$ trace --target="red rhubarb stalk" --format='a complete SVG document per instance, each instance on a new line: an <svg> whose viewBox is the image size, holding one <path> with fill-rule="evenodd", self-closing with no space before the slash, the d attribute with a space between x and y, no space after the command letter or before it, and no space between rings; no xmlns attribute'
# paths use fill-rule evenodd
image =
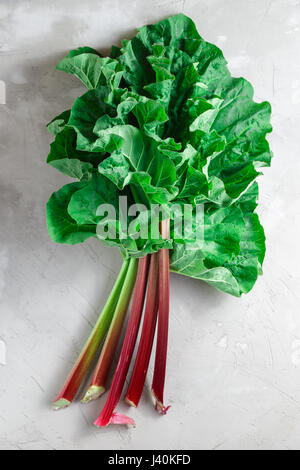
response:
<svg viewBox="0 0 300 470"><path fill-rule="evenodd" d="M140 342L136 360L131 380L126 396L126 402L132 406L137 407L141 397L147 373L152 350L157 320L158 302L158 291L158 254L154 252L151 256L147 299L144 319Z"/></svg>
<svg viewBox="0 0 300 470"><path fill-rule="evenodd" d="M113 317L120 293L125 280L129 265L129 260L124 261L124 262L118 277L107 301L91 334L75 364L67 379L63 388L55 401L53 406L55 410L61 409L69 406L74 399L83 380L88 370L97 351L107 332Z"/></svg>
<svg viewBox="0 0 300 470"><path fill-rule="evenodd" d="M94 424L98 427L104 427L110 424L129 424L134 425L134 421L131 419L116 413L114 411L120 399L136 342L143 310L148 277L149 263L149 256L148 256L139 260L139 265L137 278L131 311L125 337L116 371L112 383L106 403L99 417Z"/></svg>
<svg viewBox="0 0 300 470"><path fill-rule="evenodd" d="M155 363L154 373L152 387L152 392L156 401L156 408L159 413L164 414L167 412L169 407L164 407L164 392L166 369L168 338L169 316L169 299L170 295L169 278L169 249L161 249L158 254L159 258L159 309L158 322L157 341ZM168 219L161 222L161 234L163 238L168 239L169 237L170 223Z"/></svg>
<svg viewBox="0 0 300 470"><path fill-rule="evenodd" d="M117 346L121 335L122 329L136 280L137 276L138 260L133 258L130 261L125 281L123 285L113 318L102 351L90 386L82 402L87 403L94 399L99 398L104 393L107 379Z"/></svg>

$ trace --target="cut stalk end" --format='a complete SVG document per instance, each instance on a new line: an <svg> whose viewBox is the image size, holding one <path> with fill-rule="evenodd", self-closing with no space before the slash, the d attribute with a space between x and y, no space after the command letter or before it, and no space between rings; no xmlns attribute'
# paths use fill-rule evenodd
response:
<svg viewBox="0 0 300 470"><path fill-rule="evenodd" d="M69 407L71 403L72 402L68 400L63 398L59 398L61 399L57 399L53 404L53 410L56 411Z"/></svg>
<svg viewBox="0 0 300 470"><path fill-rule="evenodd" d="M131 400L127 397L125 397L125 401L128 405L133 407L136 408L137 408L138 405Z"/></svg>
<svg viewBox="0 0 300 470"><path fill-rule="evenodd" d="M100 386L90 386L88 390L85 395L81 401L82 404L87 404L91 402L92 400L96 400L97 399L105 393L105 388Z"/></svg>
<svg viewBox="0 0 300 470"><path fill-rule="evenodd" d="M158 413L162 415L166 415L171 406L170 405L166 407L156 396L152 388L152 394L154 398L155 402L155 410L159 412Z"/></svg>
<svg viewBox="0 0 300 470"><path fill-rule="evenodd" d="M106 427L110 424L123 425L130 425L134 427L135 429L136 425L136 424L134 420L128 416L117 413L113 413L111 417L108 422L103 420L100 416L95 422L94 425L99 428L102 427Z"/></svg>

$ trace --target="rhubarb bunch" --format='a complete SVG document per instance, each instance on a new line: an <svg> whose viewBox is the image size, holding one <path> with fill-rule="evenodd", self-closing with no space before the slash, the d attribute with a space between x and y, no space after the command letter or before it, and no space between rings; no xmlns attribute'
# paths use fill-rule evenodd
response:
<svg viewBox="0 0 300 470"><path fill-rule="evenodd" d="M266 136L272 129L270 124L271 108L268 102L259 103L253 102L253 88L246 79L232 77L220 49L202 39L192 20L183 15L176 15L156 24L142 27L134 38L122 41L121 47L113 47L109 57L103 57L96 50L86 47L71 51L57 66L59 70L75 75L88 90L76 100L71 109L62 113L48 124L49 131L55 136L47 161L50 165L77 181L66 185L52 195L47 205L47 221L49 233L53 241L73 245L94 237L108 247L118 246L123 259L123 266L110 296L90 337L54 405L56 409L70 405L96 356L98 361L91 383L82 401L86 403L104 393L117 346L120 343L128 309L130 314L118 363L105 406L95 424L102 427L112 423L134 424L132 419L119 414L115 410L124 388L141 324L141 335L126 397L127 403L137 407L143 390L156 332L157 337L152 390L156 409L162 414L167 413L164 397L167 357L169 313L170 271L207 282L221 291L239 297L252 289L262 269L265 252L265 235L257 214L258 188L256 180L264 166L269 166L272 156ZM184 227L178 225L178 220L184 220Z"/></svg>

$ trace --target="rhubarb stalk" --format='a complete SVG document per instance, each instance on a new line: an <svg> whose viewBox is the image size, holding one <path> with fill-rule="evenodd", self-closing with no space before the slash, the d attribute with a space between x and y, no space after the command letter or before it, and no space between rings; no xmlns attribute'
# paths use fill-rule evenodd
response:
<svg viewBox="0 0 300 470"><path fill-rule="evenodd" d="M136 280L137 274L138 260L133 257L130 261L125 281L123 285L112 321L102 350L100 356L91 384L85 396L82 401L83 403L87 403L94 399L99 398L104 392L107 379L117 345L121 335L123 325Z"/></svg>
<svg viewBox="0 0 300 470"><path fill-rule="evenodd" d="M137 407L143 390L152 350L157 320L158 302L158 281L158 254L154 252L151 257L147 299L144 319L139 347L131 380L126 396L126 402L132 406Z"/></svg>
<svg viewBox="0 0 300 470"><path fill-rule="evenodd" d="M169 318L169 298L170 294L169 281L169 249L161 249L158 254L159 260L159 308L158 323L157 340L155 364L152 388L152 392L156 402L156 408L159 413L164 414L167 412L169 407L165 407L163 398L164 394L167 354ZM170 223L168 219L161 222L161 234L163 238L169 238Z"/></svg>
<svg viewBox="0 0 300 470"><path fill-rule="evenodd" d="M66 381L64 387L55 401L53 406L55 410L61 409L69 406L74 399L83 380L101 343L105 336L111 323L118 300L129 266L129 260L124 261L118 277L107 301L91 334L75 364Z"/></svg>
<svg viewBox="0 0 300 470"><path fill-rule="evenodd" d="M127 328L125 337L118 364L112 383L106 403L99 417L94 424L98 427L103 427L109 424L134 424L133 420L122 415L113 412L114 411L119 401L124 385L135 346L143 310L146 290L149 266L149 256L148 256L139 260L139 265L137 279L134 293L132 306Z"/></svg>

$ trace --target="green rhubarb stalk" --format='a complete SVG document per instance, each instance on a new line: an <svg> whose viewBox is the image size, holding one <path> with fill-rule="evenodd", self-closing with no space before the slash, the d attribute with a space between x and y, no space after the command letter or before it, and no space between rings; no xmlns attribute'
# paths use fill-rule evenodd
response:
<svg viewBox="0 0 300 470"><path fill-rule="evenodd" d="M90 386L86 394L82 400L82 403L88 403L92 400L99 398L104 393L107 379L112 362L114 357L115 351L121 335L122 329L137 277L138 263L138 259L132 258L130 261L125 281L121 291L119 299L102 351Z"/></svg>
<svg viewBox="0 0 300 470"><path fill-rule="evenodd" d="M61 409L67 407L72 403L97 351L107 332L111 323L122 288L124 284L129 267L129 260L125 260L114 286L106 303L93 330L82 351L68 377L64 385L62 390L53 404L55 410Z"/></svg>

